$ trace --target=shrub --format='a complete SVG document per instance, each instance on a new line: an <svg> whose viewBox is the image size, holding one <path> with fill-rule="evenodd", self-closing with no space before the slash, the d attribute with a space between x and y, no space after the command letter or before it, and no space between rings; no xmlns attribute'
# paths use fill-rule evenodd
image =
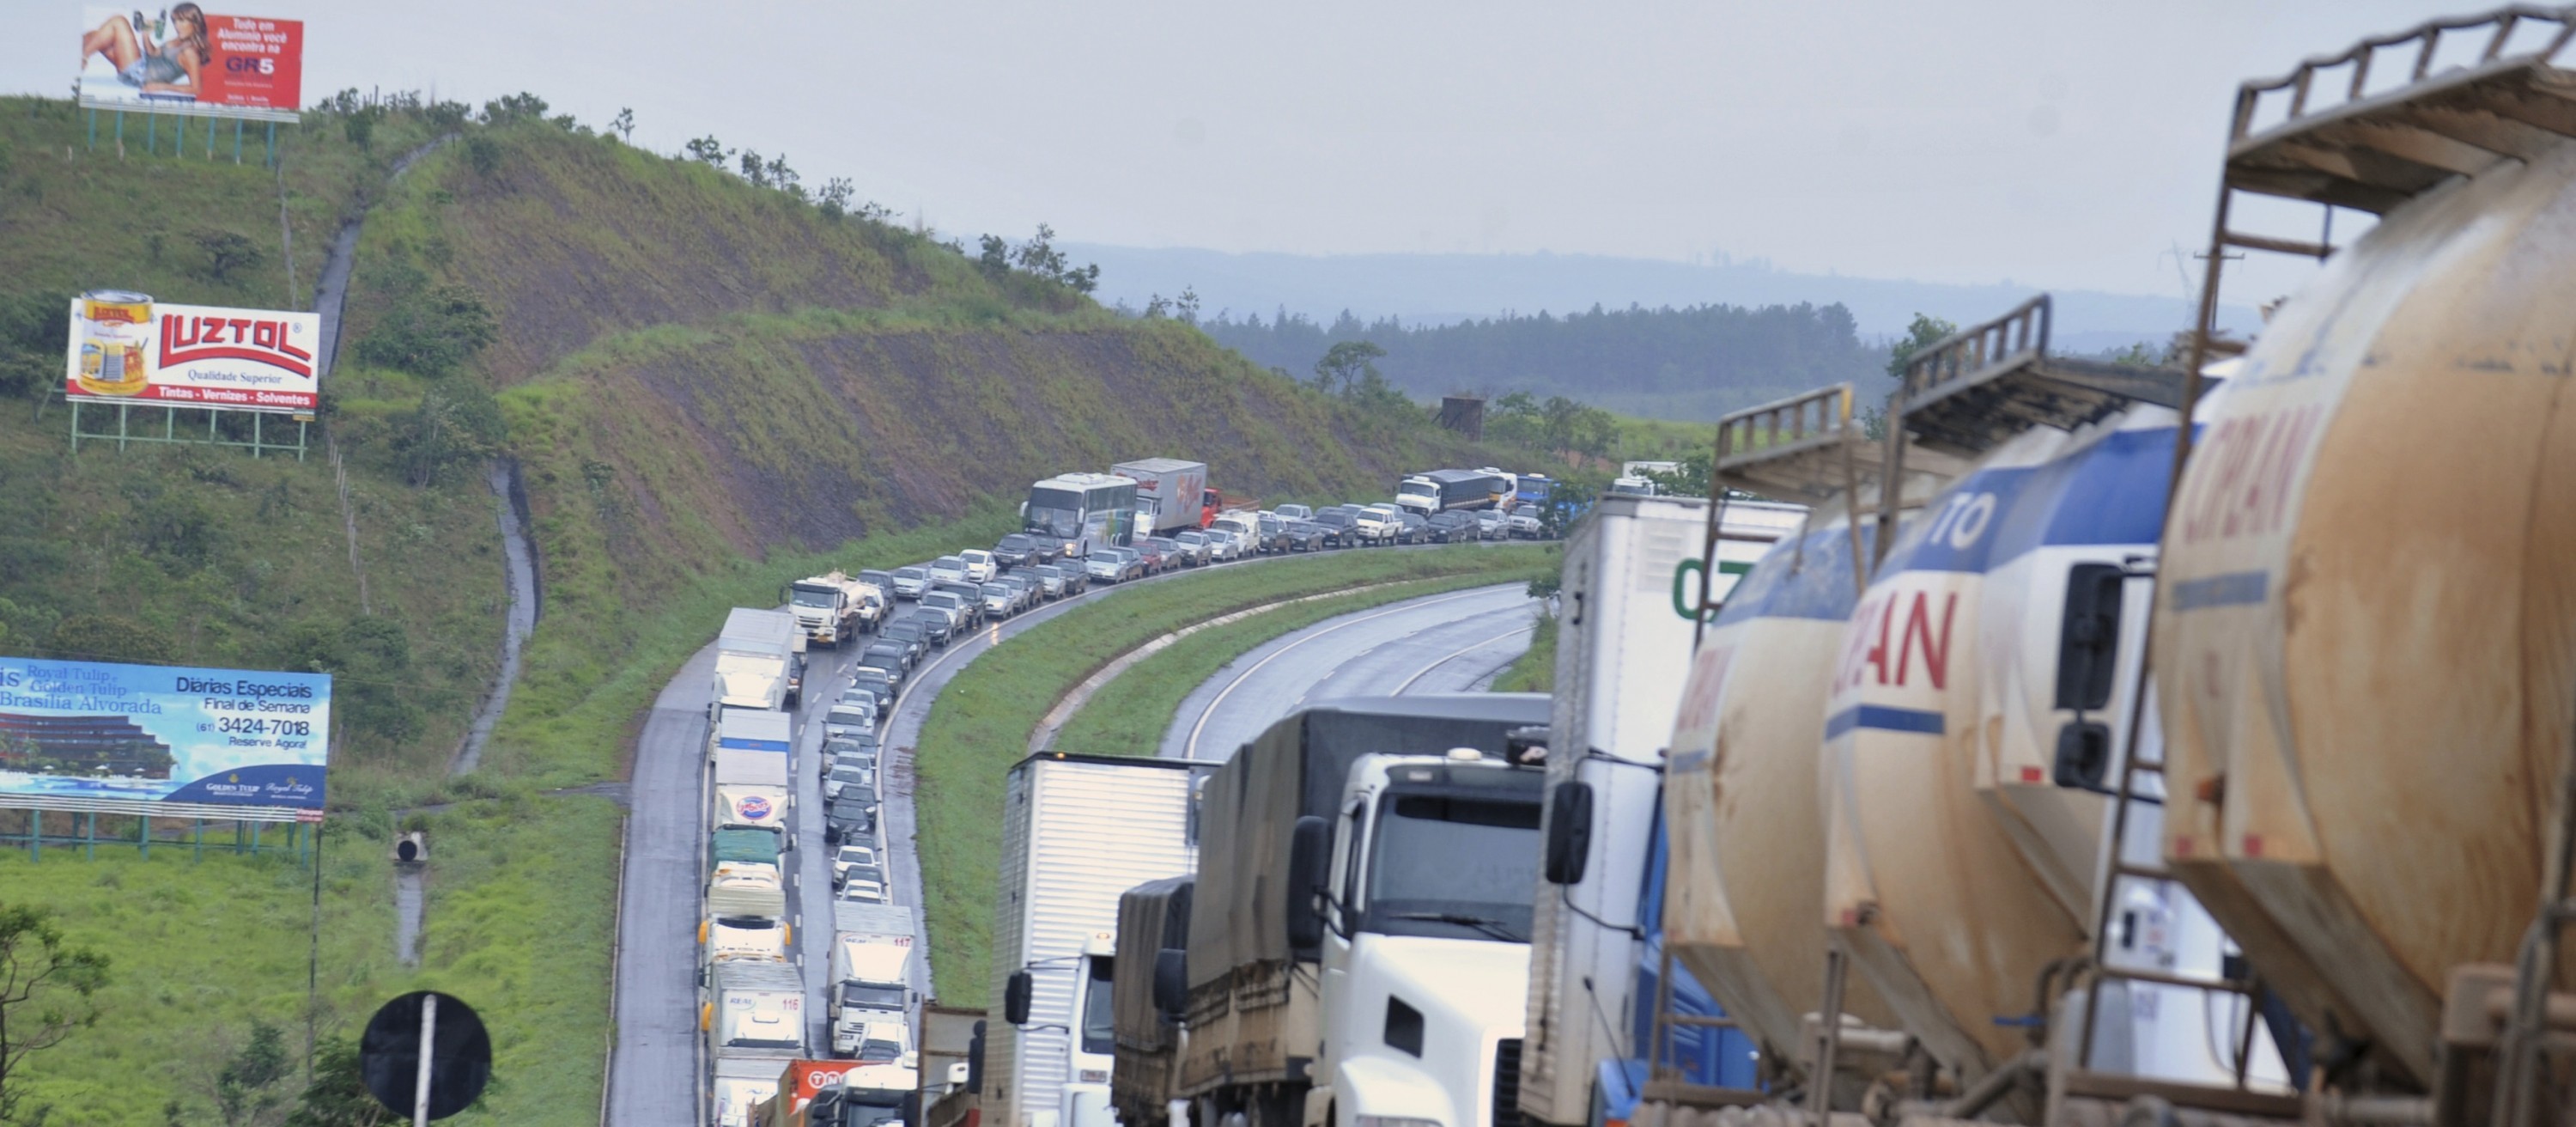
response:
<svg viewBox="0 0 2576 1127"><path fill-rule="evenodd" d="M356 356L363 362L433 377L450 375L498 337L498 320L478 293L467 286L447 284L407 292L358 342Z"/></svg>

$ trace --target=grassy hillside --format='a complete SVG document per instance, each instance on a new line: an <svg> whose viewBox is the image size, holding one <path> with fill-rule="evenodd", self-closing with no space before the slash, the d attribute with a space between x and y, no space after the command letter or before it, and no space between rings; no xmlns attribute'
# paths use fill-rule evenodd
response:
<svg viewBox="0 0 2576 1127"><path fill-rule="evenodd" d="M1364 409L1264 373L1182 324L1115 317L1057 279L982 266L951 246L689 161L636 150L519 102L470 116L459 106L337 104L285 129L281 168L206 158L201 130L184 156L143 154L133 118L126 152L87 148L83 119L60 100L0 98L0 652L332 671L341 705L316 1023L327 1040L393 993L434 984L479 1002L494 1033L501 1078L468 1123L573 1124L596 1118L620 817L613 797L552 791L616 779L639 711L733 604L770 602L785 579L830 565L892 565L1000 534L1030 479L1157 453L1201 457L1228 491L1271 498L1376 495L1397 473L1435 462L1529 459L1460 445L1408 412ZM305 1013L299 878L270 858L185 860L103 847L97 859L0 860L0 902L41 904L117 962L99 1025L29 1064L30 1090L65 1122L159 1125L171 1100L191 1123L213 1116L212 1078L255 1020L288 1027L300 1063ZM59 378L65 300L85 288L137 288L166 301L306 308L330 237L364 215L339 356L317 431L345 456L356 565L330 460L254 460L236 449L68 446L66 407L41 397ZM451 781L443 770L494 670L506 596L494 505L481 471L495 457L520 465L545 601L520 682L479 772ZM395 965L386 840L406 823L434 834L423 968ZM223 992L204 992L211 948L135 924L155 904L173 925L276 949L225 963ZM238 889L228 900L189 899L190 880ZM447 139L397 180L396 159Z"/></svg>

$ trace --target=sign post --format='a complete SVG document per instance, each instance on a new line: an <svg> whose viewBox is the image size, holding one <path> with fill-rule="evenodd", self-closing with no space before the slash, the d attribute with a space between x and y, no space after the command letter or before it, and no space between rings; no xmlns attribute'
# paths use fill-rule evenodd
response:
<svg viewBox="0 0 2576 1127"><path fill-rule="evenodd" d="M473 1008L455 997L429 991L418 991L390 1000L373 1014L361 1038L361 1073L369 1091L383 1106L420 1127L463 1111L480 1097L491 1076L491 1047L487 1031Z"/></svg>

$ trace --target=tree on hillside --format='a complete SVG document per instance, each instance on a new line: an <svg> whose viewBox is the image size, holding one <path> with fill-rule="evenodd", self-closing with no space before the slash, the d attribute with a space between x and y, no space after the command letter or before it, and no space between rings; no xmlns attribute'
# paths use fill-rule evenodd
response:
<svg viewBox="0 0 2576 1127"><path fill-rule="evenodd" d="M1344 391L1369 378L1384 379L1373 362L1386 356L1386 350L1372 341L1337 341L1314 365L1314 386L1328 394Z"/></svg>
<svg viewBox="0 0 2576 1127"><path fill-rule="evenodd" d="M687 157L721 169L731 155L714 135L688 140L684 146Z"/></svg>
<svg viewBox="0 0 2576 1127"><path fill-rule="evenodd" d="M388 1127L401 1121L383 1107L366 1089L362 1056L357 1042L347 1037L331 1037L318 1047L311 1081L286 1121L286 1127Z"/></svg>
<svg viewBox="0 0 2576 1127"><path fill-rule="evenodd" d="M0 905L0 1124L26 1123L46 1112L25 1107L24 1066L32 1055L60 1044L75 1031L96 1022L95 994L108 983L108 959L92 949L70 945L42 908Z"/></svg>
<svg viewBox="0 0 2576 1127"><path fill-rule="evenodd" d="M1618 438L1618 420L1607 411L1564 396L1552 396L1543 402L1527 391L1513 391L1488 404L1485 422L1485 436L1494 441L1536 449L1607 458Z"/></svg>
<svg viewBox="0 0 2576 1127"><path fill-rule="evenodd" d="M622 107L609 124L609 128L617 132L623 141L631 143L631 136L635 122L634 113L631 108Z"/></svg>
<svg viewBox="0 0 2576 1127"><path fill-rule="evenodd" d="M1917 312L1905 335L1892 346L1887 371L1890 376L1901 379L1911 356L1959 332L1956 323Z"/></svg>
<svg viewBox="0 0 2576 1127"><path fill-rule="evenodd" d="M237 271L254 268L264 261L264 251L246 236L234 231L203 227L189 236L206 258L202 273L216 283L229 283Z"/></svg>
<svg viewBox="0 0 2576 1127"><path fill-rule="evenodd" d="M285 1095L277 1087L293 1070L280 1027L254 1018L247 1043L225 1063L214 1081L214 1095L218 1111L226 1127L248 1127L275 1121L272 1113L283 1106Z"/></svg>
<svg viewBox="0 0 2576 1127"><path fill-rule="evenodd" d="M522 92L486 102L482 116L487 124L500 125L524 119L544 119L549 104L532 93Z"/></svg>
<svg viewBox="0 0 2576 1127"><path fill-rule="evenodd" d="M434 378L452 374L498 338L498 319L476 290L462 285L446 284L412 289L398 297L386 314L356 343L356 357L362 361Z"/></svg>

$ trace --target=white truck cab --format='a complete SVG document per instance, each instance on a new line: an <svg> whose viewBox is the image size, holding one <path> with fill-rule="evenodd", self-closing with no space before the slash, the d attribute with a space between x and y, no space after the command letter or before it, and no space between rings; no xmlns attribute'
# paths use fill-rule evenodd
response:
<svg viewBox="0 0 2576 1127"><path fill-rule="evenodd" d="M1323 1040L1303 1118L1310 1127L1400 1123L1430 1127L1479 1127L1496 1122L1497 1071L1517 1077L1529 963L1532 888L1539 864L1542 773L1461 748L1440 757L1368 755L1353 764L1336 817L1300 819L1300 849L1317 849L1301 840L1330 833L1329 874L1320 901Z"/></svg>

